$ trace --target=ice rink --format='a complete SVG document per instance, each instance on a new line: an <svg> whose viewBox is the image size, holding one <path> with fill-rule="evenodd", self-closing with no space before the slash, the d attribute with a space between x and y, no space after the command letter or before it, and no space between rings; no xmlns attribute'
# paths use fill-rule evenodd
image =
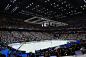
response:
<svg viewBox="0 0 86 57"><path fill-rule="evenodd" d="M39 42L26 44L21 45L23 44L17 43L9 44L9 46L12 45L12 49L13 48L23 51L26 51L26 53L32 52L35 53L35 50L45 49L51 47L53 47L61 45L67 44L68 41L60 40L51 40L53 41L49 41ZM23 46L19 49L18 48L22 45Z"/></svg>

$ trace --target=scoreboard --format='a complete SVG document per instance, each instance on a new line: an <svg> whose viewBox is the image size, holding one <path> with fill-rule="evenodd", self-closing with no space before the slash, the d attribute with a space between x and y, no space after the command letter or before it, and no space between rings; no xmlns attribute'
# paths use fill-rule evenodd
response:
<svg viewBox="0 0 86 57"><path fill-rule="evenodd" d="M42 27L44 27L55 26L56 24L51 22L47 23L48 22L44 23L43 22Z"/></svg>

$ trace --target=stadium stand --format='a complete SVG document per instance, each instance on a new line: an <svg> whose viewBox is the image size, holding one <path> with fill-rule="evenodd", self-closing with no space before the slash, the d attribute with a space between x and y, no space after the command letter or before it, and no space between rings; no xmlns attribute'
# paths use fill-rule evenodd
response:
<svg viewBox="0 0 86 57"><path fill-rule="evenodd" d="M10 0L4 1L6 0L0 0L0 57L86 57L86 0Z"/></svg>

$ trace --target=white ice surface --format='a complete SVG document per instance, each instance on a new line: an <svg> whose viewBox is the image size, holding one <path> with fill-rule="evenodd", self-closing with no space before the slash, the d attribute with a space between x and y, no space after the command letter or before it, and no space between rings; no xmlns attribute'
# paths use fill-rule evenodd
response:
<svg viewBox="0 0 86 57"><path fill-rule="evenodd" d="M67 44L68 41L61 41L57 40L53 40L51 41L43 42L33 43L27 44L23 44L24 45L21 44L17 45L14 45L17 43L13 44L12 48L18 49L21 45L23 45L22 46L19 50L24 51L26 51L26 53L32 52L35 53L35 50L45 49L51 47L53 47L61 45ZM52 43L51 44L51 42L52 42Z"/></svg>

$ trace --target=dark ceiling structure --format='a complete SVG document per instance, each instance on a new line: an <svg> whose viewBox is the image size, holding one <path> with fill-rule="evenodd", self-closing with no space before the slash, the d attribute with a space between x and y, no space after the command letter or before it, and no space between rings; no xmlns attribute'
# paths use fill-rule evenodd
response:
<svg viewBox="0 0 86 57"><path fill-rule="evenodd" d="M67 22L81 20L83 19L83 21L86 17L86 0L0 0L0 16L8 16L12 18L12 19L16 19L15 18L19 20L19 21L23 21L27 19L31 18L35 16L44 18L48 19L47 18L51 20L62 22L66 22L65 23Z"/></svg>

